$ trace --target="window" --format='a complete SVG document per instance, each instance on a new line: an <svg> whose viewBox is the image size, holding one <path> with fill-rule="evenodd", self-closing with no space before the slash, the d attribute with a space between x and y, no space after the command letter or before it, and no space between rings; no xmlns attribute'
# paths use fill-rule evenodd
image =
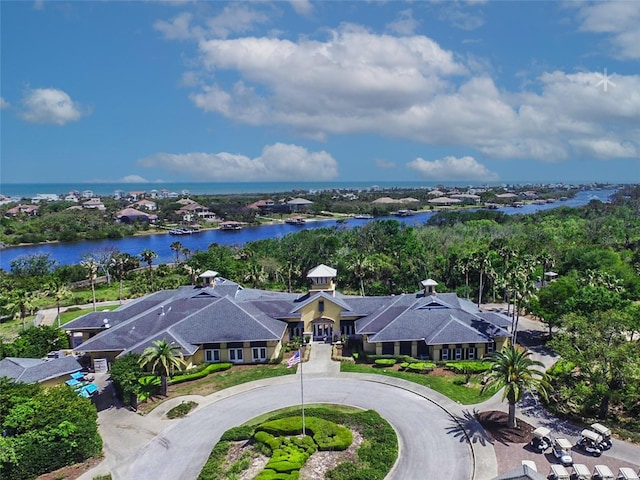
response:
<svg viewBox="0 0 640 480"><path fill-rule="evenodd" d="M488 354L492 354L494 351L494 342L491 342L487 344L486 349L486 353Z"/></svg>
<svg viewBox="0 0 640 480"><path fill-rule="evenodd" d="M324 300L319 300L318 303L318 311L320 312L324 312Z"/></svg>
<svg viewBox="0 0 640 480"><path fill-rule="evenodd" d="M210 363L221 362L220 351L219 349L206 349L205 351L204 349L205 362Z"/></svg>
<svg viewBox="0 0 640 480"><path fill-rule="evenodd" d="M448 360L449 358L449 349L447 348L443 348L441 351L441 360Z"/></svg>
<svg viewBox="0 0 640 480"><path fill-rule="evenodd" d="M230 348L228 351L228 358L230 362L238 363L242 363L243 361L243 349L241 348Z"/></svg>
<svg viewBox="0 0 640 480"><path fill-rule="evenodd" d="M468 359L472 360L476 358L476 348L474 347L469 347L468 352Z"/></svg>
<svg viewBox="0 0 640 480"><path fill-rule="evenodd" d="M255 362L261 361L265 361L267 357L267 348L263 347L253 347L252 350L252 360Z"/></svg>
<svg viewBox="0 0 640 480"><path fill-rule="evenodd" d="M462 358L462 348L458 347L456 347L455 350L455 360L461 360Z"/></svg>

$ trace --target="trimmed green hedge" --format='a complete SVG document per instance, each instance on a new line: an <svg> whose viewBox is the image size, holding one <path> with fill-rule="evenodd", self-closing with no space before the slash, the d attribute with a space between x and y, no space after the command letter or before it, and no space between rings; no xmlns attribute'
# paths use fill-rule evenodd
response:
<svg viewBox="0 0 640 480"><path fill-rule="evenodd" d="M305 423L306 432L311 435L318 446L319 450L344 450L348 448L353 441L353 436L350 430L346 428L329 421L314 417L307 417ZM294 416L282 419L266 422L258 426L256 430L268 432L275 436L279 436L298 435L302 433L302 416Z"/></svg>
<svg viewBox="0 0 640 480"><path fill-rule="evenodd" d="M374 362L376 366L383 367L389 367L395 365L396 361L396 359L376 359Z"/></svg>
<svg viewBox="0 0 640 480"><path fill-rule="evenodd" d="M392 468L397 458L398 446L396 433L386 420L373 410L347 413L326 407L311 407L305 410L308 418L322 419L340 426L344 425L347 430L357 430L362 436L365 442L357 449L358 463L346 461L326 473L325 478L329 480L383 480ZM198 479L199 480L210 480L228 478L224 467L226 458L220 455L223 451L227 453L230 443L222 440L251 440L254 427L240 426L225 432L220 441L214 448ZM256 480L299 480L299 471L278 472L270 468L265 468L256 478ZM310 455L315 450L315 443L310 436L283 438L283 443L287 443L289 448L296 446ZM291 418L291 412L281 412L273 415L267 424L272 421ZM267 444L256 442L256 448ZM293 426L301 428L301 418L300 423Z"/></svg>
<svg viewBox="0 0 640 480"><path fill-rule="evenodd" d="M445 364L445 367L459 374L478 374L486 372L490 369L492 364L488 362L480 361L468 360L470 361L464 361L450 362Z"/></svg>
<svg viewBox="0 0 640 480"><path fill-rule="evenodd" d="M208 365L203 369L194 373L190 373L182 375L177 375L169 379L167 384L172 385L194 380L200 379L205 377L211 373L222 371L230 369L234 365L231 363L214 363Z"/></svg>
<svg viewBox="0 0 640 480"><path fill-rule="evenodd" d="M427 373L433 370L436 366L436 364L431 362L414 362L412 363L404 362L399 366L403 369L419 373Z"/></svg>

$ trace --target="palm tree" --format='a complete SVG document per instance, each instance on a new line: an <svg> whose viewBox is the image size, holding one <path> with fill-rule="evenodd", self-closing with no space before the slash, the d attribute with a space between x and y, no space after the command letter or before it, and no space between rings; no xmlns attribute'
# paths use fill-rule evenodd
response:
<svg viewBox="0 0 640 480"><path fill-rule="evenodd" d="M166 339L153 341L153 346L145 348L139 360L139 366L144 367L150 363L153 372L160 375L161 379L161 395L167 395L167 377L172 374L175 368L179 369L187 365L180 350L180 347L168 342Z"/></svg>
<svg viewBox="0 0 640 480"><path fill-rule="evenodd" d="M153 272L152 268L153 260L158 257L157 253L149 249L146 249L141 252L140 257L143 262L147 263L149 270L149 276L150 284L153 290Z"/></svg>
<svg viewBox="0 0 640 480"><path fill-rule="evenodd" d="M47 289L49 294L53 296L56 302L57 312L57 325L60 329L60 305L62 300L68 297L72 293L68 286L64 283L58 280L53 280L55 281L50 282Z"/></svg>
<svg viewBox="0 0 640 480"><path fill-rule="evenodd" d="M174 251L175 253L175 262L176 266L179 263L180 255L184 250L184 246L179 241L175 241L170 244L170 249Z"/></svg>
<svg viewBox="0 0 640 480"><path fill-rule="evenodd" d="M26 330L26 325L25 321L27 314L29 314L36 308L34 303L37 297L35 293L21 289L13 289L10 293L8 300L9 300L4 306L4 310L10 314L13 319L18 312L22 323L22 330Z"/></svg>
<svg viewBox="0 0 640 480"><path fill-rule="evenodd" d="M95 282L97 274L98 269L98 265L94 258L88 258L87 260L80 262L81 264L87 271L88 278L90 282L92 293L93 308L94 312L97 311L96 303L95 286Z"/></svg>
<svg viewBox="0 0 640 480"><path fill-rule="evenodd" d="M482 389L484 391L491 389L498 390L504 388L502 400L507 399L509 405L508 422L507 427L516 428L516 403L521 400L526 391L536 391L546 398L549 385L546 374L543 369L544 365L540 362L530 358L531 351L521 351L511 344L500 352L495 352L490 361L492 365L485 378L486 382Z"/></svg>
<svg viewBox="0 0 640 480"><path fill-rule="evenodd" d="M122 304L123 290L123 281L125 272L131 267L133 266L133 263L131 255L124 253L117 253L111 260L111 265L115 267L117 273L117 277L119 281L119 303Z"/></svg>

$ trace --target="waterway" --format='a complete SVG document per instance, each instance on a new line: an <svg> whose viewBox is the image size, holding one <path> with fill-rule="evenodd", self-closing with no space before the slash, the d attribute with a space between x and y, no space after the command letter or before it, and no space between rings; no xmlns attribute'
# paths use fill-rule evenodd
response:
<svg viewBox="0 0 640 480"><path fill-rule="evenodd" d="M156 263L166 263L174 261L175 253L169 246L177 240L186 248L193 252L205 250L212 243L223 245L236 245L240 246L253 241L271 238L278 238L303 229L313 229L338 226L345 229L363 225L374 220L350 218L340 222L336 220L313 221L307 222L305 226L297 226L286 224L275 224L244 228L238 231L205 230L194 234L177 236L166 234L153 234L112 240L86 241L71 243L58 243L10 247L0 251L0 268L9 271L11 262L18 257L26 255L47 254L59 265L78 264L84 255L106 249L111 249L137 256L145 249L149 249L159 254ZM615 190L603 190L579 191L574 198L541 205L529 204L520 208L504 207L497 209L507 214L528 214L563 206L576 207L586 204L594 198L606 203ZM422 225L435 214L432 212L421 212L409 217L378 217L377 219L396 219L407 225Z"/></svg>

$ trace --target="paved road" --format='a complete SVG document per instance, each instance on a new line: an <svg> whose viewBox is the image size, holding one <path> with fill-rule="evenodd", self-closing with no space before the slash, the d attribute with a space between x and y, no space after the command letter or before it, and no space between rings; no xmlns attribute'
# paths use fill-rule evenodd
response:
<svg viewBox="0 0 640 480"><path fill-rule="evenodd" d="M413 392L375 381L337 377L332 378L312 377L305 379L305 403L335 403L376 410L394 426L398 435L400 450L399 460L388 479L400 480L427 478L459 480L472 478L473 465L469 445L454 420L439 407L424 397ZM112 473L114 479L191 479L197 477L213 446L227 429L245 422L265 412L299 404L300 390L298 378L292 376L273 379L271 383L226 397L200 409L165 429L132 458L119 464Z"/></svg>

